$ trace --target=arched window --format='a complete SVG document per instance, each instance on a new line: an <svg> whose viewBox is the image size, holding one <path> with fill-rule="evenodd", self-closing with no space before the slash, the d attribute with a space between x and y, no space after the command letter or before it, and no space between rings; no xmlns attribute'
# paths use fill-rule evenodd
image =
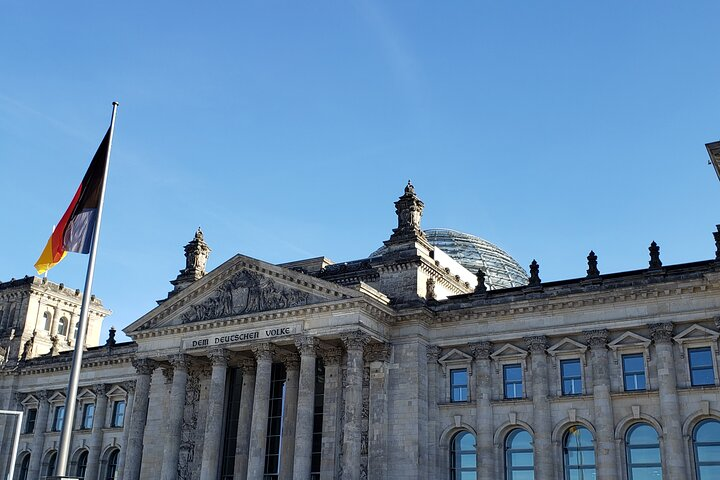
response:
<svg viewBox="0 0 720 480"><path fill-rule="evenodd" d="M22 458L20 462L20 466L18 472L18 480L28 480L28 476L30 459L30 454L25 454Z"/></svg>
<svg viewBox="0 0 720 480"><path fill-rule="evenodd" d="M476 460L477 462L476 452L475 437L467 431L456 433L451 442L451 480L476 480Z"/></svg>
<svg viewBox="0 0 720 480"><path fill-rule="evenodd" d="M596 477L594 440L590 431L586 428L582 426L573 426L566 432L563 445L565 480L594 480Z"/></svg>
<svg viewBox="0 0 720 480"><path fill-rule="evenodd" d="M54 476L56 464L57 454L54 450L48 457L47 467L46 472L46 476L51 477L49 476Z"/></svg>
<svg viewBox="0 0 720 480"><path fill-rule="evenodd" d="M119 450L115 449L109 454L108 458L106 470L105 480L116 480L117 469L118 463L118 458Z"/></svg>
<svg viewBox="0 0 720 480"><path fill-rule="evenodd" d="M44 330L49 332L51 329L52 315L50 312L46 311L43 315L44 319Z"/></svg>
<svg viewBox="0 0 720 480"><path fill-rule="evenodd" d="M695 427L693 434L693 443L695 459L695 466L698 480L711 480L720 479L720 421L708 419L701 422Z"/></svg>
<svg viewBox="0 0 720 480"><path fill-rule="evenodd" d="M534 480L534 455L531 435L526 430L520 429L514 429L508 435L505 442L505 462L506 480Z"/></svg>
<svg viewBox="0 0 720 480"><path fill-rule="evenodd" d="M650 425L642 423L631 426L626 435L626 453L628 469L628 480L662 480L661 456L658 435L655 429Z"/></svg>
<svg viewBox="0 0 720 480"><path fill-rule="evenodd" d="M80 478L84 478L86 471L88 459L88 451L86 450L79 455L77 462L76 472L76 476Z"/></svg>
<svg viewBox="0 0 720 480"><path fill-rule="evenodd" d="M58 327L57 332L58 335L66 335L67 333L68 325L68 321L66 317L62 317L58 323Z"/></svg>

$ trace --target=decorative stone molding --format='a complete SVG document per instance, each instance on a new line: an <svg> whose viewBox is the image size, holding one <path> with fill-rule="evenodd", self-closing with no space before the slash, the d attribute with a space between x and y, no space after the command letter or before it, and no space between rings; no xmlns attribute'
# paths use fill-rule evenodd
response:
<svg viewBox="0 0 720 480"><path fill-rule="evenodd" d="M257 344L252 347L253 354L255 355L257 361L265 360L268 361L272 361L273 356L276 352L276 348L274 344L267 342L264 342Z"/></svg>
<svg viewBox="0 0 720 480"><path fill-rule="evenodd" d="M665 322L663 323L657 323L649 324L648 326L651 332L651 339L656 343L671 343L672 339L674 325L670 322Z"/></svg>
<svg viewBox="0 0 720 480"><path fill-rule="evenodd" d="M93 385L92 390L95 395L99 397L100 396L106 394L107 390L107 388L106 384L105 384L99 383L101 384L97 384Z"/></svg>
<svg viewBox="0 0 720 480"><path fill-rule="evenodd" d="M325 366L338 365L341 361L343 352L341 348L335 347L330 347L319 350L322 357Z"/></svg>
<svg viewBox="0 0 720 480"><path fill-rule="evenodd" d="M139 375L152 375L153 371L158 367L157 363L153 360L146 358L137 358L132 360L132 364L136 370Z"/></svg>
<svg viewBox="0 0 720 480"><path fill-rule="evenodd" d="M187 370L189 361L187 355L183 354L177 354L171 355L168 359L174 370Z"/></svg>
<svg viewBox="0 0 720 480"><path fill-rule="evenodd" d="M440 354L441 348L435 345L428 345L426 349L426 354L428 363L433 363L437 362L438 359Z"/></svg>
<svg viewBox="0 0 720 480"><path fill-rule="evenodd" d="M134 393L136 385L136 384L135 380L129 380L121 384L124 389L130 394Z"/></svg>
<svg viewBox="0 0 720 480"><path fill-rule="evenodd" d="M227 350L221 347L214 347L209 350L207 355L210 359L213 366L227 366L229 356Z"/></svg>
<svg viewBox="0 0 720 480"><path fill-rule="evenodd" d="M489 359L492 351L492 343L488 341L475 342L477 343L470 344L470 351L472 356L477 360L485 360Z"/></svg>
<svg viewBox="0 0 720 480"><path fill-rule="evenodd" d="M544 353L548 347L548 340L547 336L543 335L538 335L534 336L530 336L522 337L529 351L534 354L537 353Z"/></svg>
<svg viewBox="0 0 720 480"><path fill-rule="evenodd" d="M368 362L385 362L389 359L391 351L390 344L386 343L372 343L366 346L365 353Z"/></svg>
<svg viewBox="0 0 720 480"><path fill-rule="evenodd" d="M300 335L295 338L295 344L298 351L300 355L307 356L317 356L318 343L317 339L314 337L306 335Z"/></svg>
<svg viewBox="0 0 720 480"><path fill-rule="evenodd" d="M242 372L243 375L254 375L256 369L255 360L244 358L239 361L238 366Z"/></svg>
<svg viewBox="0 0 720 480"><path fill-rule="evenodd" d="M594 330L590 330L584 331L582 333L585 338L586 343L592 348L597 348L606 347L608 342L609 333L607 329L598 329Z"/></svg>
<svg viewBox="0 0 720 480"><path fill-rule="evenodd" d="M347 351L354 350L358 350L362 351L369 342L371 337L359 330L357 331L342 335L341 339L345 346Z"/></svg>
<svg viewBox="0 0 720 480"><path fill-rule="evenodd" d="M468 375L472 375L472 363L473 357L457 349L454 348L437 360L440 365L442 365L443 373L446 376L449 371L456 368L463 368L467 369Z"/></svg>
<svg viewBox="0 0 720 480"><path fill-rule="evenodd" d="M287 371L298 371L300 368L300 356L295 353L289 353L282 356L281 359L282 362L285 366Z"/></svg>

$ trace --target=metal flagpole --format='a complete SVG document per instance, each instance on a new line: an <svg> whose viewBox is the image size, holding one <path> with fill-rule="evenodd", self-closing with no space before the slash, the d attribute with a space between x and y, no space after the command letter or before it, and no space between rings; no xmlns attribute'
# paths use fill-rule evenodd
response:
<svg viewBox="0 0 720 480"><path fill-rule="evenodd" d="M65 415L62 428L55 476L60 477L66 476L68 460L70 451L71 435L74 422L76 400L86 333L86 325L89 314L89 305L91 297L91 291L94 273L95 261L103 208L106 182L109 168L109 161L118 102L113 102L113 106L105 168L103 176L98 208L97 220L95 224L89 259L78 327L78 332L75 343L65 406Z"/></svg>

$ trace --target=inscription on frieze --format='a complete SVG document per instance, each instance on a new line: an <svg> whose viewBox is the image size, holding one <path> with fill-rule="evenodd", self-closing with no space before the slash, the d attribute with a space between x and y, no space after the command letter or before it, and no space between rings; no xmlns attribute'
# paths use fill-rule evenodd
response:
<svg viewBox="0 0 720 480"><path fill-rule="evenodd" d="M208 298L202 302L191 307L189 311L182 315L182 323L188 323L215 319L225 317L301 306L318 302L309 293L276 284L272 279L248 270L241 270L230 278L221 283L218 289Z"/></svg>
<svg viewBox="0 0 720 480"><path fill-rule="evenodd" d="M201 336L186 338L182 341L184 349L205 348L224 345L253 342L265 339L270 339L298 334L302 332L302 325L298 324L274 327L270 327L259 329L244 329L226 333L207 336Z"/></svg>

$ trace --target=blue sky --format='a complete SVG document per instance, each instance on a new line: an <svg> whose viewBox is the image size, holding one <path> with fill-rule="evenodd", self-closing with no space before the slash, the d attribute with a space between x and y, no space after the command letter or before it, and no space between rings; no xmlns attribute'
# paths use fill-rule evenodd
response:
<svg viewBox="0 0 720 480"><path fill-rule="evenodd" d="M704 260L714 256L712 232L719 221L720 183L708 163L704 143L720 140L720 102L717 21L720 3L711 1L503 2L367 0L341 1L136 2L0 2L0 199L5 222L0 241L0 280L29 275L53 225L64 211L108 125L112 100L120 101L94 291L115 312L108 323L123 328L153 307L166 294L183 263L182 248L200 225L213 251L208 266L215 267L237 252L272 262L324 255L338 262L364 257L388 238L395 223L393 204L409 178L426 205L423 226L452 228L481 236L505 249L525 267L536 257L544 281L583 276L588 250L595 249L603 273L647 267L649 242L658 241L665 264ZM83 285L87 256L71 255L49 273L50 279L76 288Z"/></svg>

